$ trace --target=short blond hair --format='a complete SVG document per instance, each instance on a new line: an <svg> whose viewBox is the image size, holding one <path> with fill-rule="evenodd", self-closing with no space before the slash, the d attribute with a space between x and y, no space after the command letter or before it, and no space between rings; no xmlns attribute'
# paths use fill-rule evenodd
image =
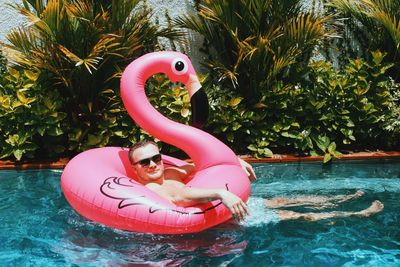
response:
<svg viewBox="0 0 400 267"><path fill-rule="evenodd" d="M128 155L129 160L131 164L134 164L133 157L132 155L134 151L142 147L144 147L151 144L152 145L156 146L158 149L158 145L153 141L149 140L144 140L146 141L140 141L132 145L129 150Z"/></svg>

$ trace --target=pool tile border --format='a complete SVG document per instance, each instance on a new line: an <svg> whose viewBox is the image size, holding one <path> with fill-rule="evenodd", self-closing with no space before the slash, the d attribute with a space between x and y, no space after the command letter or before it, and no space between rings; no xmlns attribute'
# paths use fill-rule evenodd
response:
<svg viewBox="0 0 400 267"><path fill-rule="evenodd" d="M294 155L275 155L271 158L264 158L258 159L256 158L243 156L241 158L250 163L275 163L296 162L302 162L323 161L324 157L322 156L308 156L302 157ZM375 152L358 152L349 154L345 154L341 156L333 159L334 161L351 160L360 160L379 159L383 159L400 158L400 151L377 151Z"/></svg>
<svg viewBox="0 0 400 267"><path fill-rule="evenodd" d="M0 170L11 169L63 169L66 165L68 163L69 159L65 158L63 158L56 161L52 161L32 162L22 162L4 161L0 161Z"/></svg>
<svg viewBox="0 0 400 267"><path fill-rule="evenodd" d="M62 169L65 167L69 160L68 158L63 158L56 161L28 162L23 162L19 163L11 161L0 161L0 169L50 169ZM258 159L253 157L245 156L239 156L244 160L250 163L275 163L296 162L300 162L323 161L323 156L313 156L301 157L294 155L275 155L270 158L264 158ZM334 159L335 161L340 160L360 160L377 159L381 159L400 158L400 151L379 151L375 152L360 152L342 155L339 159Z"/></svg>

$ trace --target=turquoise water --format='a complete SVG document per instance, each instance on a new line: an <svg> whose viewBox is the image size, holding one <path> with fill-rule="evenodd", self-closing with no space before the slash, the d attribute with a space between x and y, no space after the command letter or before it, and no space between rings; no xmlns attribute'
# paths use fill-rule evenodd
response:
<svg viewBox="0 0 400 267"><path fill-rule="evenodd" d="M353 218L333 219L317 222L302 222L298 221L270 222L269 218L262 220L250 220L242 225L227 223L201 233L175 236L143 234L114 230L88 221L75 213L63 197L59 182L61 172L57 170L0 171L0 266L7 266L204 266L400 266L400 160L388 160L386 161L353 162L335 163L324 167L321 163L293 164L257 164L253 165L259 178L252 186L253 200L268 197L302 195L306 194L319 195L350 194L360 189L367 193L360 198L342 204L336 209L345 210L360 210L368 207L373 200L377 199L385 203L385 209L380 213L368 218ZM261 202L253 201L256 207L252 207L252 217L259 218L265 215Z"/></svg>

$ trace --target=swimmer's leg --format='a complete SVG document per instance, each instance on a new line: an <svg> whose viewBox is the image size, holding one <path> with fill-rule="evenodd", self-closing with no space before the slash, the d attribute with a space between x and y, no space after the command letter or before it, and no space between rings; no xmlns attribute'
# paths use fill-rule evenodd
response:
<svg viewBox="0 0 400 267"><path fill-rule="evenodd" d="M348 195L337 195L332 197L318 196L300 196L292 198L274 198L265 200L265 205L269 208L281 208L288 207L305 206L309 206L317 209L333 207L337 206L337 203L341 203L349 200L357 198L365 194L364 192L359 190L356 193Z"/></svg>
<svg viewBox="0 0 400 267"><path fill-rule="evenodd" d="M331 211L333 212L310 213L303 213L286 210L275 210L278 215L280 220L294 220L301 219L307 221L316 221L325 219L336 218L343 218L352 216L363 217L367 217L371 215L375 214L383 210L384 206L379 200L375 200L370 207L361 211L355 212Z"/></svg>

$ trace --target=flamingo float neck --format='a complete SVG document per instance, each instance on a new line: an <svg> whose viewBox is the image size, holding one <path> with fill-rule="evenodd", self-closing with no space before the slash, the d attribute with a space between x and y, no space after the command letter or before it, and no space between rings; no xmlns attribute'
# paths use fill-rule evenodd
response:
<svg viewBox="0 0 400 267"><path fill-rule="evenodd" d="M197 170L201 170L213 166L224 164L235 165L239 165L238 159L232 150L220 141L211 135L196 128L172 121L161 114L151 105L146 96L145 91L145 83L148 78L157 73L165 73L173 83L177 81L186 84L191 81L191 76L196 75L189 59L183 54L176 52L154 52L143 56L135 60L127 67L122 76L121 81L121 96L129 114L138 125L150 134L156 138L179 148L189 155L196 165ZM188 66L186 75L177 75L172 69L173 63L177 58L183 60Z"/></svg>

